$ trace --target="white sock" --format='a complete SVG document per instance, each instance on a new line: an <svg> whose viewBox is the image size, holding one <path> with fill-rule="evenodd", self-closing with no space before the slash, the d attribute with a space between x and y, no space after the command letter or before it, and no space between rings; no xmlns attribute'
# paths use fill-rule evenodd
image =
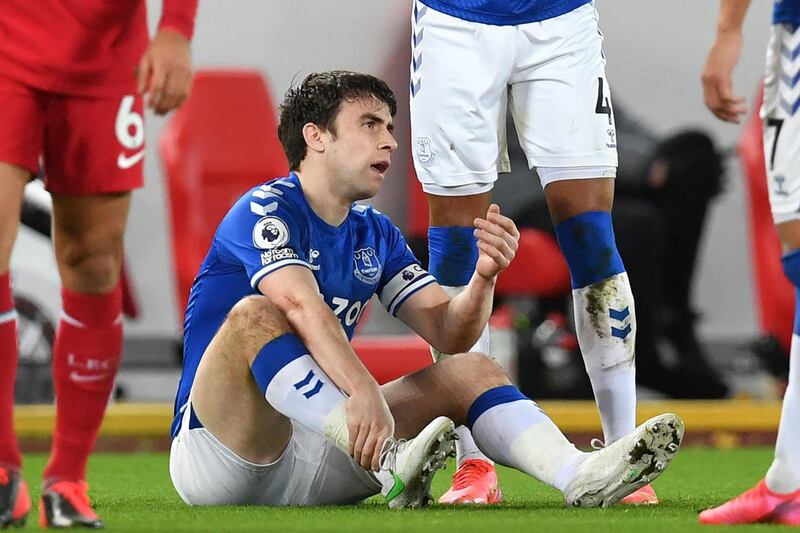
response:
<svg viewBox="0 0 800 533"><path fill-rule="evenodd" d="M483 451L498 463L518 469L562 491L567 487L574 477L579 461L585 454L577 449L561 432L536 403L524 397L513 385L491 389L478 398L470 409L470 417L473 435Z"/></svg>
<svg viewBox="0 0 800 533"><path fill-rule="evenodd" d="M766 475L766 484L769 490L778 493L790 493L800 489L800 448L798 448L800 441L800 359L800 336L793 334L790 351L790 368L788 384L783 401L781 416L775 451L775 457Z"/></svg>
<svg viewBox="0 0 800 533"><path fill-rule="evenodd" d="M327 437L326 432L333 436L333 442L341 449L344 441L343 449L347 454L347 429L344 409L345 395L327 376L310 355L304 355L288 363L276 373L266 388L265 397L269 404L285 416L304 425L316 433ZM336 407L340 407L334 416L335 425L340 427L325 429L332 424L327 420Z"/></svg>
<svg viewBox="0 0 800 533"><path fill-rule="evenodd" d="M347 453L349 436L347 427L345 406L346 396L323 371L310 355L298 337L293 334L284 334L266 343L259 352L251 365L251 373L268 403L279 412L287 417L304 425L313 431L330 439L338 448Z"/></svg>
<svg viewBox="0 0 800 533"><path fill-rule="evenodd" d="M456 441L457 461L458 468L462 465L464 461L477 459L493 463L486 455L481 452L474 440L471 431L464 425L456 427L456 432L458 436L458 440Z"/></svg>
<svg viewBox="0 0 800 533"><path fill-rule="evenodd" d="M572 291L577 336L587 372L590 379L602 422L605 444L610 444L635 429L636 411L636 398L634 353L636 329L634 302L627 274L622 272L593 284Z"/></svg>
<svg viewBox="0 0 800 533"><path fill-rule="evenodd" d="M286 416L302 424L331 441L338 449L349 456L349 432L347 424L346 405L347 397L333 383L316 363L310 355L305 355L291 361L277 372L266 387L265 396L270 405ZM394 480L390 471L371 472L384 488L393 486ZM318 382L323 384L314 394Z"/></svg>

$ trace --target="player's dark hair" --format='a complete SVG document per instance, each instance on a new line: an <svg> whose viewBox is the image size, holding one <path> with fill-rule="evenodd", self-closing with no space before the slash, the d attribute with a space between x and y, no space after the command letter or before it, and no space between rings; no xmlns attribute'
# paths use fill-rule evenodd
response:
<svg viewBox="0 0 800 533"><path fill-rule="evenodd" d="M312 123L336 135L333 125L343 101L351 102L363 99L376 99L386 104L389 108L392 116L396 114L396 102L394 94L384 81L371 75L348 71L337 70L325 72L309 74L300 85L287 91L280 109L280 117L277 133L287 158L291 170L298 169L307 152L307 147L303 134L303 127L308 123Z"/></svg>

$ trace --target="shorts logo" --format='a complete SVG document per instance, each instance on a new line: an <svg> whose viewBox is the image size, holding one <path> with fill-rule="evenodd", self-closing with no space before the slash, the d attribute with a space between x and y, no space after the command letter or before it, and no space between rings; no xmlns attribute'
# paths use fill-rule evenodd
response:
<svg viewBox="0 0 800 533"><path fill-rule="evenodd" d="M417 157L422 166L427 167L433 164L436 155L432 148L432 143L430 138L424 137L418 137L416 141L417 147Z"/></svg>
<svg viewBox="0 0 800 533"><path fill-rule="evenodd" d="M615 148L617 147L616 140L616 136L615 129L609 127L606 131L608 139L606 146L608 148Z"/></svg>
<svg viewBox="0 0 800 533"><path fill-rule="evenodd" d="M145 154L145 150L143 149L128 157L125 153L121 152L118 155L117 161L117 165L120 169L124 170L128 169L132 167L142 160Z"/></svg>
<svg viewBox="0 0 800 533"><path fill-rule="evenodd" d="M253 243L255 247L268 250L281 247L289 241L289 231L284 221L276 217L263 217L256 222L253 229Z"/></svg>
<svg viewBox="0 0 800 533"><path fill-rule="evenodd" d="M353 256L355 267L353 273L357 279L368 284L373 284L377 283L382 272L382 268L377 258L377 255L374 249L370 247L365 247L354 252Z"/></svg>
<svg viewBox="0 0 800 533"><path fill-rule="evenodd" d="M775 190L775 194L781 196L788 196L788 191L784 187L785 180L785 176L781 175L776 175L774 178L775 183L776 181L777 189Z"/></svg>

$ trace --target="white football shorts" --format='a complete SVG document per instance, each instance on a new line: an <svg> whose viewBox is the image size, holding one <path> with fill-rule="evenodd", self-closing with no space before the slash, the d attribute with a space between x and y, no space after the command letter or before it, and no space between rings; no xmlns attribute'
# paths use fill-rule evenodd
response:
<svg viewBox="0 0 800 533"><path fill-rule="evenodd" d="M413 158L417 175L426 192L439 195L468 195L490 191L499 172L510 172L506 138L506 112L509 105L520 142L531 168L536 168L543 186L557 180L615 176L617 163L616 134L609 87L605 75L605 65L596 9L591 2L568 13L545 21L513 26L495 26L470 22L436 11L416 0L412 14L411 115Z"/></svg>
<svg viewBox="0 0 800 533"><path fill-rule="evenodd" d="M170 454L170 474L173 484L183 501L190 505L262 505L281 506L332 505L357 503L380 492L380 485L373 477L327 440L299 423L293 423L293 434L287 447L280 458L269 464L254 464L240 457L215 438L205 427L190 428L191 399L185 410L180 431L172 442Z"/></svg>
<svg viewBox="0 0 800 533"><path fill-rule="evenodd" d="M772 26L767 54L763 104L761 110L761 116L764 127L764 148L770 203L775 224L800 219L800 79L800 58L797 53L800 48L800 29L793 30L790 24L777 24Z"/></svg>

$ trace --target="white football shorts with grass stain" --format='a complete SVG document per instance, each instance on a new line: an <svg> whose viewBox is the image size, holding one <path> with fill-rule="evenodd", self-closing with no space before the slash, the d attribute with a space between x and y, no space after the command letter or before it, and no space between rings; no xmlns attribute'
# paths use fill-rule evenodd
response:
<svg viewBox="0 0 800 533"><path fill-rule="evenodd" d="M287 447L279 459L269 464L255 464L240 457L221 442L192 415L191 401L189 399L179 432L172 442L170 453L170 474L174 487L184 502L190 505L245 505L296 506L354 504L380 492L381 487L377 480L327 440L301 424L293 423L293 432Z"/></svg>
<svg viewBox="0 0 800 533"><path fill-rule="evenodd" d="M412 51L410 99L413 159L417 175L427 193L441 195L467 195L490 191L499 173L510 171L506 139L506 110L510 107L516 129L530 168L536 168L543 185L556 180L615 176L617 163L616 134L608 84L596 9L591 2L563 15L539 22L518 25L498 26L470 22L439 12L416 1L412 14Z"/></svg>
<svg viewBox="0 0 800 533"><path fill-rule="evenodd" d="M767 170L769 197L773 218L776 224L800 219L800 27L789 24L777 24L772 26L767 54L764 88L764 98L761 113L764 129L764 153Z"/></svg>

